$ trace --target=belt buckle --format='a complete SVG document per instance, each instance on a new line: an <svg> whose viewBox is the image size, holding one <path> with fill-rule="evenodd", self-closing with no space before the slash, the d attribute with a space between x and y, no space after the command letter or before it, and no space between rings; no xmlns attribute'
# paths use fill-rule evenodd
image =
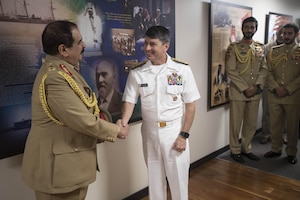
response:
<svg viewBox="0 0 300 200"><path fill-rule="evenodd" d="M158 122L158 127L161 127L159 128L164 127L167 125L165 121L160 121L162 122Z"/></svg>

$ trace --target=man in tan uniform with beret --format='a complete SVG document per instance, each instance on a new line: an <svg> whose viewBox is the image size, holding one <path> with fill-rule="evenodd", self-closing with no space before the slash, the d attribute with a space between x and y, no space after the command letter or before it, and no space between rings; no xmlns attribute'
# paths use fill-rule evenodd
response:
<svg viewBox="0 0 300 200"><path fill-rule="evenodd" d="M270 126L272 146L270 151L263 155L267 158L277 157L281 155L283 145L282 138L282 129L284 122L284 117L286 117L287 139L287 145L285 149L287 156L287 161L291 164L296 164L297 160L296 156L297 150L298 131L299 125L300 101L300 46L295 42L295 38L298 36L299 28L294 24L286 24L283 28L283 44L272 48L268 56L268 61L269 71L267 81L270 92L269 99L270 121Z"/></svg>
<svg viewBox="0 0 300 200"><path fill-rule="evenodd" d="M244 36L241 41L230 44L226 52L225 67L231 80L229 89L230 103L230 144L231 158L238 162L244 163L245 161L242 155L252 160L258 161L260 159L252 153L251 142L256 130L259 103L266 73L266 61L264 55L264 45L252 40L253 35L256 33L258 24L257 20L253 17L249 17L244 20L242 24L242 31ZM243 123L243 126L241 132L241 144L239 141L240 130Z"/></svg>
<svg viewBox="0 0 300 200"><path fill-rule="evenodd" d="M43 48L46 54L47 54L39 71L35 80L32 93L32 123L30 132L27 139L25 149L22 167L22 176L24 181L35 191L36 200L72 200L76 199L81 200L85 199L89 183L95 182L97 169L96 146L98 141L107 141L114 142L116 138L125 138L128 131L128 127L123 127L120 119L116 125L99 118L99 109L97 103L97 98L79 72L79 63L82 59L82 55L85 45L76 24L66 21L56 21L47 25L43 32L42 37Z"/></svg>

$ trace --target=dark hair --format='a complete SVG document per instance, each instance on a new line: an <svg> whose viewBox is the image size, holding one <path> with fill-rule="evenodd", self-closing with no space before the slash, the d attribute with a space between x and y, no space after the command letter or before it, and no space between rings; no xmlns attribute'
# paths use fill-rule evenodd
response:
<svg viewBox="0 0 300 200"><path fill-rule="evenodd" d="M285 28L293 28L296 34L300 31L299 30L298 26L294 23L290 23L286 24L282 27Z"/></svg>
<svg viewBox="0 0 300 200"><path fill-rule="evenodd" d="M43 49L46 54L55 55L58 53L58 46L62 44L66 45L66 47L72 47L74 40L73 36L71 31L76 28L77 28L77 24L67 21L56 21L48 24L47 25L44 30L42 34L42 41Z"/></svg>
<svg viewBox="0 0 300 200"><path fill-rule="evenodd" d="M249 17L245 19L244 19L242 23L242 28L243 28L245 23L249 22L253 22L257 25L255 26L257 30L258 25L258 21L253 17Z"/></svg>
<svg viewBox="0 0 300 200"><path fill-rule="evenodd" d="M166 27L162 26L153 26L151 27L146 31L145 36L150 38L153 39L158 39L164 44L168 42L170 42L170 32Z"/></svg>

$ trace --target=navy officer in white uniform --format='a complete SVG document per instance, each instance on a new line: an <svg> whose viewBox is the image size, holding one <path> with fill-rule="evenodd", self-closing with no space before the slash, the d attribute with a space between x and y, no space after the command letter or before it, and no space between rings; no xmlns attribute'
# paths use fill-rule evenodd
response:
<svg viewBox="0 0 300 200"><path fill-rule="evenodd" d="M147 60L139 64L130 71L127 81L123 96L122 121L123 125L126 126L132 114L135 105L139 97L141 98L142 120L143 118L141 132L142 132L144 155L148 170L149 188L149 194L150 200L167 200L167 178L173 200L188 200L188 183L190 160L190 156L188 139L195 113L196 102L200 97L191 69L188 64L182 62L170 57L167 53L170 43L170 33L168 29L162 26L153 26L146 31L145 38L144 50Z"/></svg>

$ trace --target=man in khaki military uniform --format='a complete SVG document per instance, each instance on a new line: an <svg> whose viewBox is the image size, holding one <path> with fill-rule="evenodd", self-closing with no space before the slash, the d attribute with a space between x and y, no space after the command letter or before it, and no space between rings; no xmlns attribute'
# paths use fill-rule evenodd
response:
<svg viewBox="0 0 300 200"><path fill-rule="evenodd" d="M95 182L96 176L97 163L96 154L96 145L98 140L114 142L116 138L125 138L128 131L128 127L122 127L120 119L116 125L101 119L100 120L97 98L79 72L78 67L79 63L82 59L82 55L85 45L76 24L66 21L56 21L47 25L43 32L42 37L43 48L46 54L47 54L39 71L35 80L32 93L32 125L26 143L22 167L22 176L24 181L34 190L37 200L56 200L61 199L68 200L72 200L76 199L81 200L85 199L89 183Z"/></svg>
<svg viewBox="0 0 300 200"><path fill-rule="evenodd" d="M266 158L277 157L281 155L283 143L282 140L282 129L284 121L284 117L286 117L287 139L287 145L285 150L287 155L287 159L290 164L296 164L297 160L296 155L297 151L298 129L300 106L300 46L295 42L295 38L298 36L299 28L294 24L286 24L283 28L283 40L284 44L273 47L270 51L268 58L269 69L267 81L270 90L269 99L270 121L270 127L272 143L271 151L268 152L264 155Z"/></svg>
<svg viewBox="0 0 300 200"><path fill-rule="evenodd" d="M236 162L244 163L245 161L241 154L252 160L258 161L260 159L252 153L251 142L256 130L259 103L266 73L266 63L264 55L264 45L254 41L251 39L257 30L258 23L254 17L249 17L244 20L242 24L242 31L244 36L241 41L230 44L227 50L226 56L225 67L228 73L229 78L231 79L229 91L230 101L230 144L231 156ZM239 141L239 137L241 126L243 124L241 135L241 144Z"/></svg>

